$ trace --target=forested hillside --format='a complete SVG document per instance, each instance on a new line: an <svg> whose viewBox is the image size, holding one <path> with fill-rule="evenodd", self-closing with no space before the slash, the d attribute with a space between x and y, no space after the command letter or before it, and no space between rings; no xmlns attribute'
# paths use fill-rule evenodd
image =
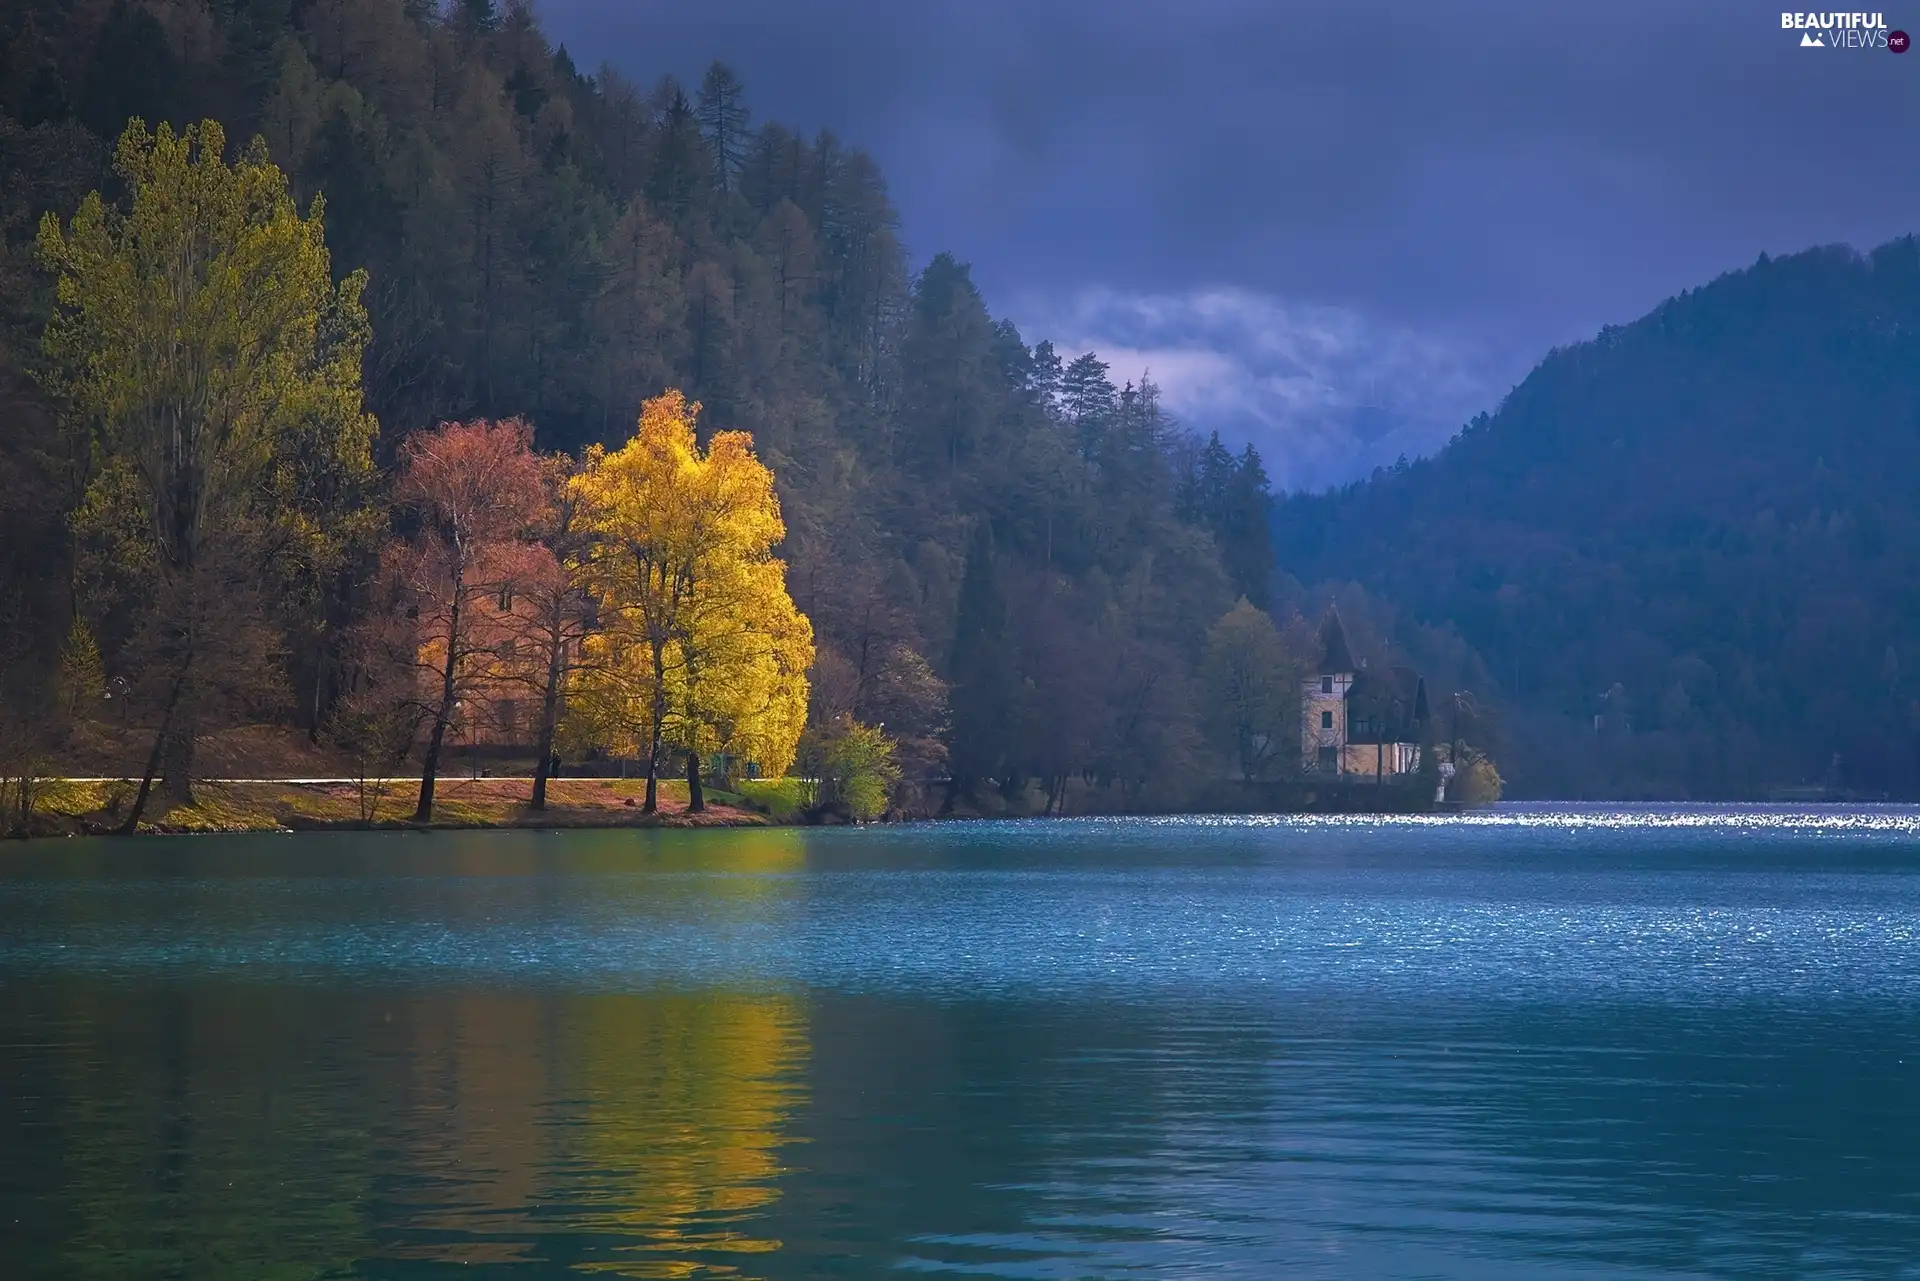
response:
<svg viewBox="0 0 1920 1281"><path fill-rule="evenodd" d="M608 67L587 74L545 38L529 5L390 0L0 0L0 561L14 689L48 685L76 617L97 641L105 671L148 716L159 697L133 646L131 560L81 536L96 461L42 348L52 280L33 243L43 213L69 218L89 190L120 197L111 148L128 120L224 123L231 153L255 134L323 225L335 282L365 270L365 405L379 425L373 458L390 477L401 440L445 420L525 418L548 452L626 440L643 399L673 388L702 403L701 434L744 429L778 480L792 596L814 623L813 714L884 724L913 768L1016 795L1027 779L1086 778L1109 803L1170 802L1189 781L1218 774L1196 676L1209 626L1243 595L1266 605L1273 577L1266 478L1258 457L1187 437L1163 416L1144 370L1114 375L1093 355L1067 362L991 316L962 264L942 255L911 271L882 177L869 157L827 133L807 139L751 116L748 88L717 62L697 87L633 83ZM329 510L379 513L371 527L339 517L338 560L264 593L262 624L277 629L280 672L222 715L268 717L317 734L353 679L341 640L364 613L393 494L380 477L328 495Z"/></svg>
<svg viewBox="0 0 1920 1281"><path fill-rule="evenodd" d="M1476 419L1441 453L1328 495L1288 497L1276 510L1276 553L1301 582L1357 582L1372 600L1390 602L1405 631L1445 621L1485 660L1476 695L1502 708L1502 771L1523 795L1752 796L1795 784L1910 796L1920 791L1920 359L1920 247L1906 238L1862 256L1836 247L1760 263L1668 301L1641 320L1548 356L1493 414Z"/></svg>

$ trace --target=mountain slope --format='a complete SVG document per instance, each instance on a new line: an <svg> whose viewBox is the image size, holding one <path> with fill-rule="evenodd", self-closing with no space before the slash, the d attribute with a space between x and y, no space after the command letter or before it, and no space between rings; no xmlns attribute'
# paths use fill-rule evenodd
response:
<svg viewBox="0 0 1920 1281"><path fill-rule="evenodd" d="M1670 300L1639 321L1550 354L1492 415L1479 417L1436 456L1326 495L1288 497L1275 511L1276 551L1281 567L1303 582L1356 581L1413 620L1451 622L1484 659L1505 722L1503 767L1519 793L1541 795L1753 795L1809 781L1902 795L1920 792L1915 695L1920 693L1920 249L1908 238L1867 255L1827 248L1760 263Z"/></svg>
<svg viewBox="0 0 1920 1281"><path fill-rule="evenodd" d="M74 535L70 516L94 481L53 403L31 378L53 297L34 242L42 215L69 216L87 190L121 191L107 163L129 116L181 126L217 118L234 145L258 135L304 209L321 199L333 271L364 270L371 331L363 383L386 459L410 433L447 419L526 417L544 451L624 442L643 399L671 387L702 403L701 430L745 429L778 479L791 591L815 627L812 705L817 728L854 716L901 740L910 769L1028 804L1026 783L1039 777L1096 805L1179 804L1226 769L1204 737L1198 664L1210 625L1243 594L1262 604L1270 582L1266 474L1258 457L1189 435L1160 411L1154 386L1087 353L1069 361L990 314L965 265L942 253L911 271L882 174L871 158L826 131L808 138L750 115L745 86L719 62L692 88L666 78L644 88L607 66L589 76L546 37L528 0L234 0L205 8L144 0L0 0L0 621L0 712L13 691L45 691L76 615L98 641L107 678L134 681L124 717L157 721L167 682L134 648L137 595ZM284 700L245 711L318 731L349 679L351 629L378 605L372 547L309 599L283 601ZM956 671L960 639L983 632L993 660ZM962 617L968 577L997 586L977 618Z"/></svg>

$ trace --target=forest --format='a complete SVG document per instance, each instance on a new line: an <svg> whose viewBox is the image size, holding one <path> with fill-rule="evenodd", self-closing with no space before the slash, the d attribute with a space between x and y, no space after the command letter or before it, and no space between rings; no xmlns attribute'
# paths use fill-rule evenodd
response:
<svg viewBox="0 0 1920 1281"><path fill-rule="evenodd" d="M1296 734L1302 627L1327 601L1275 594L1269 483L1259 455L1187 433L1163 411L1147 370L1115 372L1090 352L1069 359L991 315L963 263L937 253L915 271L874 161L828 132L806 138L753 116L746 85L717 61L695 87L582 69L545 37L530 5L477 0L0 0L0 738L12 777L51 768L103 706L141 748L147 782L188 797L195 742L227 725L271 723L313 741L433 760L471 682L500 679L496 656L538 638L546 665L530 682L542 747L638 753L656 774L683 751L696 795L706 758L889 758L881 776L943 788L946 804L980 812L1179 807L1243 768L1249 724ZM633 665L650 607L608 577L620 510L648 510L646 480L619 462L667 439L687 476L727 456L766 480L726 574L760 575L769 641L754 677L780 725L707 708L675 677L676 710L607 711L640 686L607 677ZM490 592L516 634L463 633L449 616ZM513 605L508 580L550 586L543 623ZM168 282L186 262L200 283L190 299ZM1220 676L1253 652L1252 679Z"/></svg>
<svg viewBox="0 0 1920 1281"><path fill-rule="evenodd" d="M1669 300L1641 319L1548 355L1493 413L1476 418L1436 457L1401 464L1334 493L1288 496L1275 510L1276 551L1286 571L1304 581L1351 581L1388 632L1416 651L1439 638L1474 660L1464 678L1498 722L1503 772L1520 795L1580 798L1912 797L1920 794L1920 346L1920 245L1906 237L1864 254L1836 247L1767 259Z"/></svg>

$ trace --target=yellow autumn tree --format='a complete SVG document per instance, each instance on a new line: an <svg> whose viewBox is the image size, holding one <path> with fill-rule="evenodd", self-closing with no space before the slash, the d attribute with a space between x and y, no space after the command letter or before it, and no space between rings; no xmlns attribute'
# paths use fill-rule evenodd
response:
<svg viewBox="0 0 1920 1281"><path fill-rule="evenodd" d="M795 607L786 588L785 567L772 553L785 531L770 470L754 456L749 433L721 431L702 450L693 430L700 406L673 390L644 403L634 438L614 453L595 449L572 482L592 548L580 564L581 579L598 603L603 632L590 640L569 713L575 735L630 749L647 762L646 809L655 810L664 754L684 753L692 808L703 809L699 758L712 750L747 756L771 774L790 765L805 719L813 641L810 623Z"/></svg>
<svg viewBox="0 0 1920 1281"><path fill-rule="evenodd" d="M684 663L675 671L665 738L695 760L714 751L754 763L766 773L783 774L791 764L808 715L807 672L815 655L810 624L794 605L786 589L783 564L771 558L720 562L709 576L707 590L695 596ZM689 775L690 787L698 793L698 776Z"/></svg>

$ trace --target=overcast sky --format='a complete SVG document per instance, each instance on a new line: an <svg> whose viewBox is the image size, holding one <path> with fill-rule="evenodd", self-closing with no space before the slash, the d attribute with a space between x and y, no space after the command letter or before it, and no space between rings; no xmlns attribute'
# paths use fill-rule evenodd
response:
<svg viewBox="0 0 1920 1281"><path fill-rule="evenodd" d="M547 25L586 70L603 60L644 81L669 71L692 84L715 57L742 75L755 116L809 131L825 126L875 154L887 172L916 266L941 249L969 261L993 311L1068 349L1098 349L1121 376L1147 365L1184 421L1259 445L1278 481L1308 486L1343 481L1398 453L1430 450L1510 387L1548 348L1638 316L1665 297L1770 254L1841 241L1865 247L1920 228L1920 52L1802 47L1777 10L1750 3L1619 0L1605 4L1202 0L543 0ZM1920 3L1885 20L1920 33Z"/></svg>

